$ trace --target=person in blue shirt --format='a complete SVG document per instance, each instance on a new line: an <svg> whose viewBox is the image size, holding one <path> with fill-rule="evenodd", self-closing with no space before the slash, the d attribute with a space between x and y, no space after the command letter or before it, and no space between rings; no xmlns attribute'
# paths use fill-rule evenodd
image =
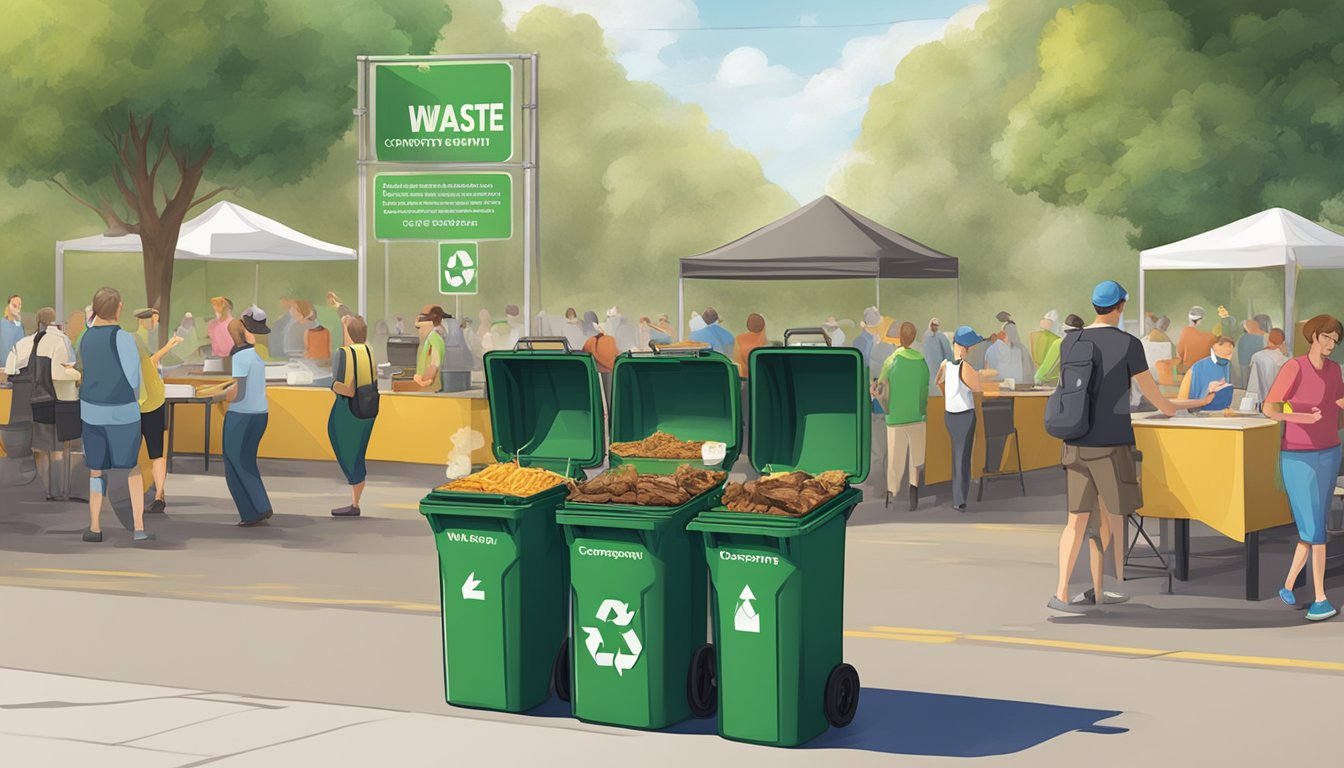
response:
<svg viewBox="0 0 1344 768"><path fill-rule="evenodd" d="M716 310L710 306L700 316L705 325L704 329L693 331L690 335L690 340L709 344L712 349L731 358L735 341L735 337L730 331L719 324L719 317Z"/></svg>
<svg viewBox="0 0 1344 768"><path fill-rule="evenodd" d="M876 371L880 369L885 362L885 358L876 361L872 360L872 351L878 340L881 317L878 307L869 307L864 310L862 331L852 343L853 347L860 350L865 366L874 371L873 376L877 375Z"/></svg>
<svg viewBox="0 0 1344 768"><path fill-rule="evenodd" d="M94 295L92 306L93 322L80 338L80 354L83 364L83 383L80 389L80 410L85 461L90 473L90 525L83 535L83 541L97 543L103 541L100 518L103 497L107 490L106 472L113 469L129 470L127 481L133 515L133 542L153 541L155 535L144 528L144 482L137 465L142 440L140 419L139 392L141 385L141 361L134 337L120 328L120 317L123 307L120 292L105 286Z"/></svg>
<svg viewBox="0 0 1344 768"><path fill-rule="evenodd" d="M1209 390L1209 385L1214 382L1230 382L1230 364L1235 348L1233 340L1226 336L1220 336L1214 342L1210 356L1195 362L1182 381L1178 398L1182 400L1190 399L1190 392L1205 392ZM1232 405L1233 387L1229 385L1217 391L1212 401L1202 407L1201 411L1220 411L1228 408Z"/></svg>
<svg viewBox="0 0 1344 768"><path fill-rule="evenodd" d="M229 403L223 426L223 444L226 483L240 515L239 527L252 527L272 518L273 511L257 465L259 446L267 427L268 411L264 363L254 347L257 335L270 333L265 313L257 307L252 307L243 313L242 320L232 320L228 328L235 344L231 355L234 383L225 391L223 399Z"/></svg>
<svg viewBox="0 0 1344 768"><path fill-rule="evenodd" d="M22 321L22 298L18 294L14 294L9 297L0 321L0 360L6 359L20 339L25 336Z"/></svg>

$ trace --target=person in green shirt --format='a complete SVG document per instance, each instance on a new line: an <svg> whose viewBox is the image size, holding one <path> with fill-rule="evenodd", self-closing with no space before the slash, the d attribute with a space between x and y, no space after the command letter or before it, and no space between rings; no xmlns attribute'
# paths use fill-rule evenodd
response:
<svg viewBox="0 0 1344 768"><path fill-rule="evenodd" d="M916 328L912 322L902 322L899 329L900 347L884 362L878 381L885 384L887 395L885 418L887 426L887 491L890 497L898 494L907 487L911 511L917 508L919 497L919 485L925 461L926 449L926 418L929 385L928 368L923 355L912 347L916 337Z"/></svg>
<svg viewBox="0 0 1344 768"><path fill-rule="evenodd" d="M444 360L445 350L444 338L435 330L447 315L441 306L427 304L416 318L415 326L421 342L417 360L416 372L414 382L427 392L442 392L442 379L440 369Z"/></svg>
<svg viewBox="0 0 1344 768"><path fill-rule="evenodd" d="M1060 369L1060 354L1062 338L1056 337L1047 348L1035 374L1036 383L1048 385L1057 385ZM1076 315L1070 313L1065 320L1065 332L1081 329L1083 325L1083 320Z"/></svg>
<svg viewBox="0 0 1344 768"><path fill-rule="evenodd" d="M1030 337L1030 350L1033 362L1039 367L1051 346L1059 342L1060 337L1053 332L1055 322L1058 320L1058 312L1050 309L1042 318L1040 322L1040 329L1032 333Z"/></svg>

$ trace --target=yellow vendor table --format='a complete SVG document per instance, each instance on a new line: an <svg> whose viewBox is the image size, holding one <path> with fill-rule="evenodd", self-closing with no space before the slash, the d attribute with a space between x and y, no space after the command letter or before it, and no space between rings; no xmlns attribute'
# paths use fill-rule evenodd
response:
<svg viewBox="0 0 1344 768"><path fill-rule="evenodd" d="M487 401L482 394L440 394L383 392L366 459L445 466L454 447L452 437L465 426L482 436L482 445L471 452L473 464L494 462L489 446L492 439ZM335 397L328 388L295 386L267 386L269 422L258 453L261 458L335 461L327 433L327 422ZM202 454L205 426L204 408L209 408L211 454L222 455L223 404L180 403L174 410L175 449L182 454Z"/></svg>
<svg viewBox="0 0 1344 768"><path fill-rule="evenodd" d="M1021 447L1023 472L1061 465L1062 442L1045 431L1044 422L1045 404L1050 392L1042 391L1004 392L976 396L977 421L976 436L972 461L972 478L979 478L984 474L985 452L984 418L981 409L984 398L1012 398L1014 405L1014 422ZM945 405L943 395L932 395L929 399L927 414L925 484L949 482L951 478L951 441L944 421ZM1013 441L1009 439L1002 456L1000 471L1017 468L1017 449Z"/></svg>
<svg viewBox="0 0 1344 768"><path fill-rule="evenodd" d="M1196 520L1233 540L1244 543L1247 600L1259 600L1259 532L1292 523L1287 498L1277 477L1281 427L1263 416L1180 416L1169 418L1151 413L1133 415L1137 448L1143 453L1141 482L1144 502L1141 513L1144 517L1175 520L1175 537L1172 570L1176 580L1189 579L1189 521Z"/></svg>

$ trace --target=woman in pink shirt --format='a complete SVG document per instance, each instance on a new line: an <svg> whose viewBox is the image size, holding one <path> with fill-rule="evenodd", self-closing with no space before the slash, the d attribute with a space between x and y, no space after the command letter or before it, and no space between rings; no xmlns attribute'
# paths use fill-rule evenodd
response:
<svg viewBox="0 0 1344 768"><path fill-rule="evenodd" d="M1267 417L1284 424L1279 467L1299 536L1292 563L1280 595L1285 604L1296 607L1297 601L1292 588L1310 553L1315 598L1306 615L1307 620L1320 621L1333 617L1337 612L1327 599L1324 587L1326 559L1326 520L1341 462L1341 446L1338 434L1341 410L1344 406L1344 376L1339 365L1328 358L1344 334L1344 327L1338 319L1328 315L1318 315L1305 323L1302 332L1310 347L1308 353L1285 363L1266 396L1262 411Z"/></svg>
<svg viewBox="0 0 1344 768"><path fill-rule="evenodd" d="M227 297L219 296L211 299L211 303L216 317L207 323L207 333L211 343L212 355L218 358L228 358L234 346L228 327L233 318L232 314L233 304Z"/></svg>

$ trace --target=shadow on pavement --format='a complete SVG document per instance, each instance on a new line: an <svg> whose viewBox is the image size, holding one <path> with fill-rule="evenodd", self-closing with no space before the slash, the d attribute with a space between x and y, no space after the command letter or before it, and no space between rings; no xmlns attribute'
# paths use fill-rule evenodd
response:
<svg viewBox="0 0 1344 768"><path fill-rule="evenodd" d="M1051 623L1069 625L1087 624L1124 627L1208 630L1271 628L1307 625L1300 611L1282 607L1281 611L1263 607L1251 608L1215 608L1205 609L1186 607L1166 609L1135 603L1119 606L1107 606L1105 610L1065 617L1052 616L1048 619Z"/></svg>
<svg viewBox="0 0 1344 768"><path fill-rule="evenodd" d="M863 688L856 718L846 729L831 729L805 746L812 749L849 749L908 755L956 757L983 757L1016 753L1039 745L1066 733L1075 732L1109 735L1128 733L1127 728L1097 725L1101 721L1120 715L1121 711L1077 708L1029 702L968 697L909 691Z"/></svg>

